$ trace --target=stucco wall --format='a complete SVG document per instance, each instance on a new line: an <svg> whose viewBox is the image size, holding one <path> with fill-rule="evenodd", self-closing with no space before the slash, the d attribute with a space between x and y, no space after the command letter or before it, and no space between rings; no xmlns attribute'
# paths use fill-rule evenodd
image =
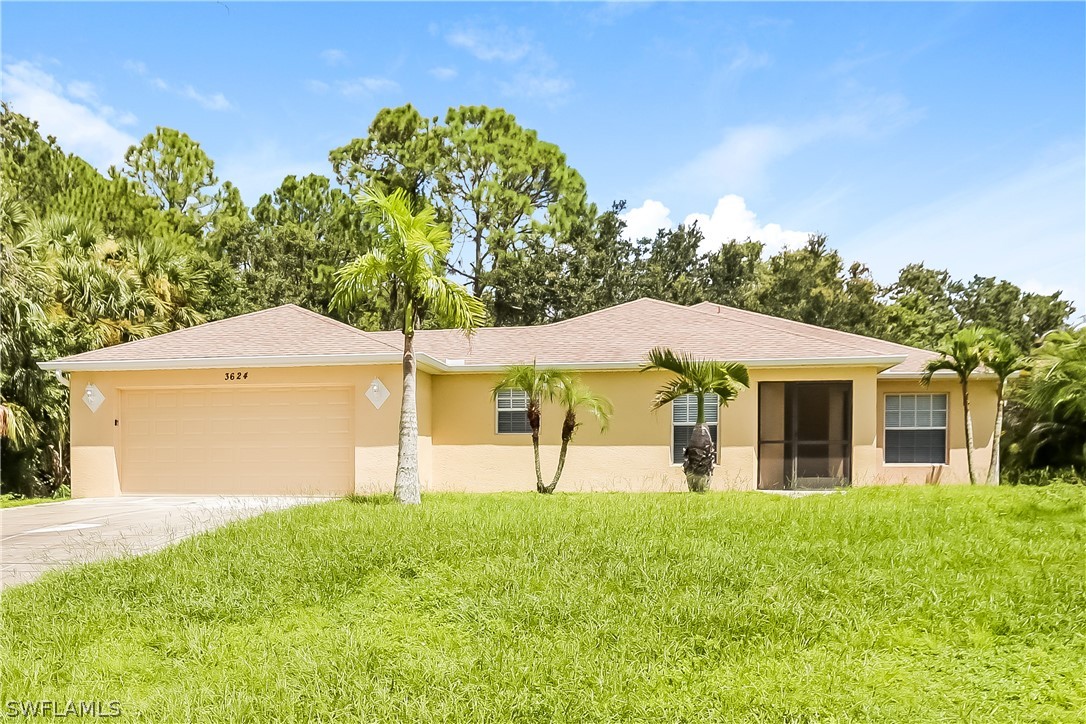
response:
<svg viewBox="0 0 1086 724"><path fill-rule="evenodd" d="M758 383L786 381L844 381L852 383L853 485L967 481L960 389L954 380L938 380L926 389L916 381L878 381L876 368L826 368L751 369L751 386L720 413L720 458L713 482L714 489L753 489L757 488ZM622 371L584 373L581 378L596 392L610 398L616 409L610 428L604 433L587 417L570 447L560 488L567 490L685 490L681 466L670 464L671 421L669 408L650 411L651 398L668 375ZM433 488L443 490L487 491L535 489L530 434L497 434L495 406L489 395L498 375L469 374L433 376L434 461ZM883 402L886 392L948 392L948 425L949 465L886 466L883 461ZM978 476L983 476L989 459L995 406L994 383L979 379L972 384ZM562 410L550 403L544 406L541 457L545 481L550 479L558 459Z"/></svg>
<svg viewBox="0 0 1086 724"><path fill-rule="evenodd" d="M946 379L935 379L927 388L915 380L880 380L878 384L877 411L880 453L875 467L854 479L855 485L905 484L968 483L968 464L966 458L964 415L961 387L956 378ZM912 464L908 465L887 465L881 454L885 436L885 431L882 424L886 395L897 393L947 393L948 416L947 423L948 461L945 465ZM978 483L985 481L992 456L996 402L996 383L992 380L978 378L970 381L970 401L975 450L974 464Z"/></svg>
<svg viewBox="0 0 1086 724"><path fill-rule="evenodd" d="M686 485L680 469L669 464L670 410L649 411L649 401L663 376L625 372L584 373L583 379L595 392L611 399L616 409L608 431L602 435L597 424L586 417L569 450L561 488L567 490L601 489L636 490L680 489ZM496 409L490 393L499 376L488 374L434 375L433 379L434 488L446 490L498 491L503 490L535 490L534 473L530 434L497 434ZM545 478L549 481L557 464L563 411L555 405L546 405L543 411L542 462Z"/></svg>
<svg viewBox="0 0 1086 724"><path fill-rule="evenodd" d="M926 389L917 382L878 380L875 367L751 369L751 386L720 413L720 460L713 483L714 489L755 489L757 476L758 383L776 381L847 381L852 383L853 485L967 481L960 389L955 380L938 380ZM133 388L237 385L345 385L354 389L355 490L362 493L391 491L396 461L401 389L399 365L361 367L255 368L245 382L223 382L223 369L72 373L71 417L73 494L80 497L117 495L121 493L115 420L119 416L120 390ZM420 474L425 488L432 490L494 491L535 489L530 435L498 435L491 389L498 377L494 374L431 375L419 372L418 389ZM649 410L655 390L667 379L666 373L588 372L581 376L594 391L611 399L616 409L609 429L602 433L592 419L582 415L583 424L569 450L561 490L684 490L681 466L670 463L671 409ZM949 465L885 465L883 459L882 409L887 392L947 392ZM995 383L980 379L971 384L978 477L983 480L990 458L995 405ZM553 404L543 410L542 461L545 480L551 479L558 457L562 411ZM391 392L388 399L378 411L363 394L376 376ZM95 383L106 397L102 407L94 414L79 399L88 383Z"/></svg>
<svg viewBox="0 0 1086 724"><path fill-rule="evenodd" d="M325 385L350 387L354 390L355 490L362 493L390 491L395 472L401 392L401 371L398 365L360 367L340 366L284 368L248 368L249 376L245 381L225 382L222 369L109 372L80 372L71 374L71 454L73 495L77 497L111 496L121 494L119 440L118 427L113 424L120 416L120 390L128 389L195 387ZM420 472L424 485L429 484L432 469L430 397L431 393L430 375L420 372L418 381L419 441ZM375 409L364 394L373 378L379 378L391 394L380 409ZM93 412L80 400L86 386L93 382L106 398L97 412Z"/></svg>

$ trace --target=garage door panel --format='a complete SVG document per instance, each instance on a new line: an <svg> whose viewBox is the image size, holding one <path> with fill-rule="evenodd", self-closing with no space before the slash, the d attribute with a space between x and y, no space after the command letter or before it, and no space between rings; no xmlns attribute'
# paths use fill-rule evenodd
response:
<svg viewBox="0 0 1086 724"><path fill-rule="evenodd" d="M122 392L121 455L122 490L129 493L310 494L345 494L353 489L354 448L352 395L349 388L270 388L248 387L243 389L209 388Z"/></svg>

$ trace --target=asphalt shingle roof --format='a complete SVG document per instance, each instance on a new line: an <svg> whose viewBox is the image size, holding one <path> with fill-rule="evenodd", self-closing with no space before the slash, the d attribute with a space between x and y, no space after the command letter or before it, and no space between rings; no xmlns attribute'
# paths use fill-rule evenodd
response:
<svg viewBox="0 0 1086 724"><path fill-rule="evenodd" d="M705 302L691 308L646 298L552 324L529 327L482 328L469 338L454 330L421 330L416 335L415 351L452 367L527 363L599 366L640 363L652 347L665 346L706 358L751 362L774 362L887 358L884 364L894 374L917 374L933 352ZM235 358L388 355L403 349L400 332L365 332L294 305L282 306L65 358L58 363L115 363Z"/></svg>
<svg viewBox="0 0 1086 724"><path fill-rule="evenodd" d="M66 362L92 362L254 357L330 355L385 353L401 351L402 347L393 347L376 336L292 304L288 304L264 310L204 324L148 338L78 354L59 360Z"/></svg>

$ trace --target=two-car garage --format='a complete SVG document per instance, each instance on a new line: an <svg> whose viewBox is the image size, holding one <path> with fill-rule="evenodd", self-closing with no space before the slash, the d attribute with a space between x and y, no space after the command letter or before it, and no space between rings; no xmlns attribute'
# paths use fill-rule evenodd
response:
<svg viewBox="0 0 1086 724"><path fill-rule="evenodd" d="M368 333L293 305L285 305L88 352L41 364L70 386L72 494L76 497L131 495L291 495L336 496L387 489L395 475L399 405L387 404L401 376L402 341Z"/></svg>
<svg viewBox="0 0 1086 724"><path fill-rule="evenodd" d="M230 387L196 387L120 390L117 461L122 494L275 494L344 495L354 490L354 448L352 388L342 387L304 386L240 386Z"/></svg>

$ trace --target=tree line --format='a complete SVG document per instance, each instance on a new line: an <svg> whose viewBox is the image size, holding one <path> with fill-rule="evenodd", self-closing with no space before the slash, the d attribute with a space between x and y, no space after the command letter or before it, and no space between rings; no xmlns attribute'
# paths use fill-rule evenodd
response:
<svg viewBox="0 0 1086 724"><path fill-rule="evenodd" d="M401 193L411 213L427 210L450 231L451 249L442 261L446 276L462 283L483 303L488 325L532 325L561 320L645 296L687 305L704 300L928 348L970 324L1001 330L1026 351L1052 330L1065 329L1074 307L1059 295L1029 294L1008 281L978 276L966 281L921 263L906 266L891 285L879 285L863 263L845 261L823 235L812 236L803 247L771 253L757 239L734 240L704 254L702 230L695 225L664 229L647 238L627 239L621 200L602 210L588 201L585 181L560 151L502 109L470 106L449 109L443 117L425 117L410 105L380 110L364 135L329 152L331 175L290 176L250 208L230 180L217 177L214 163L197 141L176 129L158 128L126 152L123 163L103 174L40 133L36 123L5 106L0 113L0 237L0 358L0 422L3 490L42 494L67 483L67 394L58 379L36 368L37 361L123 342L284 303L293 303L365 329L399 329L409 300L398 297L395 285L350 305L335 304L336 270L376 248L380 230L358 202L363 192ZM1008 426L1039 420L1013 408L1008 408ZM442 315L428 315L422 326L443 326Z"/></svg>

